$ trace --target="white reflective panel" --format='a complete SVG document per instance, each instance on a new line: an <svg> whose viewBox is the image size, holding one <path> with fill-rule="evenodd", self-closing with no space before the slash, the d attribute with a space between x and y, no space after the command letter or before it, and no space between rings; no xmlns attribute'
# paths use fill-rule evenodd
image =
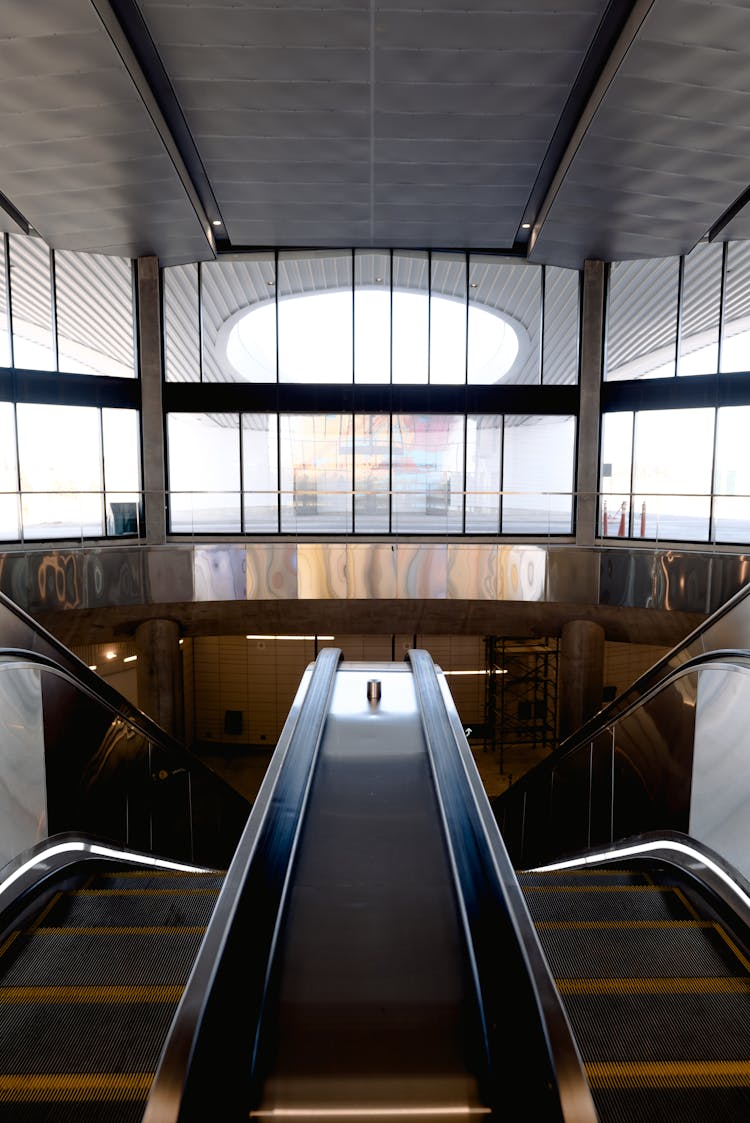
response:
<svg viewBox="0 0 750 1123"><path fill-rule="evenodd" d="M18 489L18 478L15 427L15 409L13 403L0 402L0 540L17 540L20 536Z"/></svg>
<svg viewBox="0 0 750 1123"><path fill-rule="evenodd" d="M606 381L671 376L675 375L679 260L675 258L612 263L610 274L606 337Z"/></svg>
<svg viewBox="0 0 750 1123"><path fill-rule="evenodd" d="M431 264L431 284L429 380L431 384L464 384L466 380L467 316L467 272L465 255L452 254L433 254Z"/></svg>
<svg viewBox="0 0 750 1123"><path fill-rule="evenodd" d="M287 532L350 531L352 520L352 416L336 414L319 415L280 415L281 504L281 529Z"/></svg>
<svg viewBox="0 0 750 1123"><path fill-rule="evenodd" d="M191 414L171 413L167 419L167 446L170 496L170 527L173 532L237 532L241 530L239 420L238 414Z"/></svg>
<svg viewBox="0 0 750 1123"><path fill-rule="evenodd" d="M0 836L0 866L6 863L47 836L47 818L44 737L40 672L37 668L0 666L0 726L3 731L0 758L3 780L0 790L0 818L2 825Z"/></svg>
<svg viewBox="0 0 750 1123"><path fill-rule="evenodd" d="M390 288L390 254L367 251L355 251L354 322L355 378L356 383L389 384L391 376L391 311ZM373 293L379 294L376 300L370 299Z"/></svg>
<svg viewBox="0 0 750 1123"><path fill-rule="evenodd" d="M712 539L721 542L747 543L750 539L750 457L748 453L748 434L750 430L750 406L720 408L717 412L717 429L714 474L714 491L717 497L714 501Z"/></svg>
<svg viewBox="0 0 750 1123"><path fill-rule="evenodd" d="M713 409L639 411L636 415L635 426L633 487L633 507L639 526L633 533L640 536L640 523L644 524L643 537L684 540L704 540L708 537L715 413Z"/></svg>
<svg viewBox="0 0 750 1123"><path fill-rule="evenodd" d="M395 252L393 256L392 345L392 380L394 384L426 384L428 380L429 342L429 257L426 252Z"/></svg>
<svg viewBox="0 0 750 1123"><path fill-rule="evenodd" d="M58 357L58 370L80 373L131 378L135 377L132 266L130 261L122 258L57 250L55 254L55 269Z"/></svg>
<svg viewBox="0 0 750 1123"><path fill-rule="evenodd" d="M163 272L165 359L165 377L167 382L196 382L200 381L198 271L198 265L190 264L166 268Z"/></svg>
<svg viewBox="0 0 750 1123"><path fill-rule="evenodd" d="M750 242L730 242L727 252L727 267L725 291L723 336L722 334L720 369L723 373L750 370Z"/></svg>
<svg viewBox="0 0 750 1123"><path fill-rule="evenodd" d="M463 469L464 417L457 415L394 415L392 425L392 529L397 532L441 533L461 533L463 516Z"/></svg>
<svg viewBox="0 0 750 1123"><path fill-rule="evenodd" d="M243 495L245 530L249 532L277 532L279 528L278 489L278 439L277 416L273 414L256 414L244 413L242 417L242 441Z"/></svg>
<svg viewBox="0 0 750 1123"><path fill-rule="evenodd" d="M24 537L74 537L100 535L104 532L102 498L103 489L100 409L92 407L22 404L17 405L18 448L21 480Z"/></svg>
<svg viewBox="0 0 750 1123"><path fill-rule="evenodd" d="M574 481L575 419L569 416L505 416L503 470L502 529L503 533L568 534L572 531L572 497Z"/></svg>
<svg viewBox="0 0 750 1123"><path fill-rule="evenodd" d="M605 494L610 493L629 493L631 489L632 448L633 426L633 413L628 411L604 414L602 418L602 444L600 474L600 491Z"/></svg>
<svg viewBox="0 0 750 1123"><path fill-rule="evenodd" d="M279 381L283 383L316 382L340 384L353 382L353 258L351 252L314 252L278 254L278 347ZM301 298L314 292L318 294L318 300L313 302ZM316 372L314 377L309 376L312 369Z"/></svg>
<svg viewBox="0 0 750 1123"><path fill-rule="evenodd" d="M715 373L718 367L719 333L723 248L722 244L699 244L684 260L682 304L679 349L677 372L681 376L699 374Z"/></svg>
<svg viewBox="0 0 750 1123"><path fill-rule="evenodd" d="M0 236L0 366L5 367L11 366L10 341L5 262L5 243L4 238Z"/></svg>
<svg viewBox="0 0 750 1123"><path fill-rule="evenodd" d="M467 417L466 488L466 533L488 533L495 534L499 532L503 420L502 415L477 415Z"/></svg>
<svg viewBox="0 0 750 1123"><path fill-rule="evenodd" d="M52 329L50 251L40 238L10 234L11 305L14 357L15 367L45 370L55 370L55 359Z"/></svg>

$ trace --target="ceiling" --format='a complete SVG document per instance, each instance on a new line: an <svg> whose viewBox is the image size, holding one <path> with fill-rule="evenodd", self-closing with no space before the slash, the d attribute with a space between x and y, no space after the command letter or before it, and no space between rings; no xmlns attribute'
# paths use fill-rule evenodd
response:
<svg viewBox="0 0 750 1123"><path fill-rule="evenodd" d="M532 261L577 267L587 258L618 260L688 253L702 238L750 238L750 4L683 0L402 0L390 6L371 0L5 0L0 34L0 229L37 232L53 247L133 257L152 253L168 265L271 247L381 247L485 250L526 254Z"/></svg>

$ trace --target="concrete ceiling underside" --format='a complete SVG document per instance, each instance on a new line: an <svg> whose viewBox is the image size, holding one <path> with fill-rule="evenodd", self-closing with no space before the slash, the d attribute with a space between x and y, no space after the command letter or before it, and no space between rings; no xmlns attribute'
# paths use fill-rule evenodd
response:
<svg viewBox="0 0 750 1123"><path fill-rule="evenodd" d="M750 237L750 5L700 0L436 0L386 5L369 0L4 0L0 39L0 228L36 232L53 247L133 257L151 253L168 265L275 247L377 247L486 250L524 255L537 262L577 267L587 258L610 260L667 256L689 252L700 240Z"/></svg>

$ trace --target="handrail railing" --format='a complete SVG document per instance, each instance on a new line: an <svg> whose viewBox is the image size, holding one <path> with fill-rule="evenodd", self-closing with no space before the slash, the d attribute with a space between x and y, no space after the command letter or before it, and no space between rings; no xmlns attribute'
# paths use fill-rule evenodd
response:
<svg viewBox="0 0 750 1123"><path fill-rule="evenodd" d="M165 1044L142 1123L203 1123L216 1109L216 1074L222 1073L221 1108L223 1119L246 1118L251 1095L258 1036L270 979L271 965L285 899L289 872L297 844L337 669L343 653L337 648L321 650L311 672L304 677L231 864L196 961Z"/></svg>
<svg viewBox="0 0 750 1123"><path fill-rule="evenodd" d="M467 748L462 731L450 720L433 661L427 652L413 649L407 657L412 667L426 741L457 888L483 1018L489 1071L488 1090L492 1108L498 1113L576 1123L594 1123L598 1119L578 1049L505 848L498 833L484 791L476 780L474 766L467 767Z"/></svg>

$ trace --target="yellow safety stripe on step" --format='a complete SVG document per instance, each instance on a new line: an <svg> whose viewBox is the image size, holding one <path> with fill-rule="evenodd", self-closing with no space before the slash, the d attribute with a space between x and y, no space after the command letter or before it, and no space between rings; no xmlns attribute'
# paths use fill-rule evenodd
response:
<svg viewBox="0 0 750 1123"><path fill-rule="evenodd" d="M153 1073L114 1073L60 1074L33 1073L29 1074L0 1074L0 1102L68 1101L127 1100L146 1099L153 1080Z"/></svg>
<svg viewBox="0 0 750 1123"><path fill-rule="evenodd" d="M204 870L196 871L160 869L138 869L136 870L110 871L103 871L93 876L97 878L114 878L165 877L183 877L187 878L221 876L226 874L226 870Z"/></svg>
<svg viewBox="0 0 750 1123"><path fill-rule="evenodd" d="M154 935L193 934L204 934L206 930L205 926L91 926L89 927L46 927L37 929L34 935Z"/></svg>
<svg viewBox="0 0 750 1123"><path fill-rule="evenodd" d="M716 927L712 921L680 920L569 920L563 921L555 920L553 921L537 921L535 925L537 929L551 930L564 929L572 930L587 929L707 929Z"/></svg>
<svg viewBox="0 0 750 1123"><path fill-rule="evenodd" d="M750 978L724 977L702 977L656 978L584 978L578 979L568 978L555 980L561 995L610 995L633 994L743 994L750 993Z"/></svg>
<svg viewBox="0 0 750 1123"><path fill-rule="evenodd" d="M661 886L652 884L630 885L543 885L523 886L523 893L541 892L546 893L563 892L618 893L630 893L675 892L675 888L671 886Z"/></svg>
<svg viewBox="0 0 750 1123"><path fill-rule="evenodd" d="M178 1002L182 995L184 986L159 986L137 985L103 986L82 986L16 986L0 987L0 1004L35 1003L116 1003L121 1002L148 1003Z"/></svg>
<svg viewBox="0 0 750 1123"><path fill-rule="evenodd" d="M585 1066L590 1085L594 1088L727 1087L750 1085L750 1060L736 1061L589 1062Z"/></svg>
<svg viewBox="0 0 750 1123"><path fill-rule="evenodd" d="M694 907L690 902L681 888L675 886L674 890L678 898L683 904L690 915L697 920L701 920L700 916Z"/></svg>
<svg viewBox="0 0 750 1123"><path fill-rule="evenodd" d="M716 931L725 942L745 969L750 973L750 962L747 958L736 945L722 925L718 923L714 925Z"/></svg>

